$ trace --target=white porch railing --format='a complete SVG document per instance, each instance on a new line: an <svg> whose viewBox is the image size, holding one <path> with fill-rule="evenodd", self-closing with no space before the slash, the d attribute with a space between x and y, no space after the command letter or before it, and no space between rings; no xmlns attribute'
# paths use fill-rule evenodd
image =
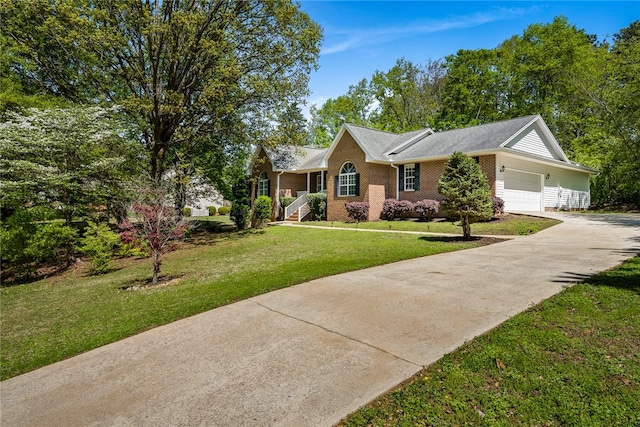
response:
<svg viewBox="0 0 640 427"><path fill-rule="evenodd" d="M306 198L307 193L306 191L302 191L297 193L297 199L289 205L284 208L284 220L288 219L294 212L298 211L298 222L309 212L309 209Z"/></svg>

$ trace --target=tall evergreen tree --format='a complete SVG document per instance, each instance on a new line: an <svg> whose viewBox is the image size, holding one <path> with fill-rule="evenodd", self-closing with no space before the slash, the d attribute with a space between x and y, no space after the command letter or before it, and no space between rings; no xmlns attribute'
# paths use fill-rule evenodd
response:
<svg viewBox="0 0 640 427"><path fill-rule="evenodd" d="M465 240L471 236L471 223L491 217L492 213L491 191L486 177L475 160L461 152L454 152L448 160L445 166L445 171L439 181L438 192L443 195L442 207L452 215L459 217Z"/></svg>

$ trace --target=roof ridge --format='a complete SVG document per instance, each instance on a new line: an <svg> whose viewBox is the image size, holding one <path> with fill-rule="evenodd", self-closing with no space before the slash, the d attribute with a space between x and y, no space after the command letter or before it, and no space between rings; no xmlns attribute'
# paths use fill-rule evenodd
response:
<svg viewBox="0 0 640 427"><path fill-rule="evenodd" d="M351 123L343 123L347 126L357 127L363 129L370 131L378 132L392 135L397 136L402 134L400 134L389 131L377 129L369 127L363 125L359 125Z"/></svg>
<svg viewBox="0 0 640 427"><path fill-rule="evenodd" d="M532 118L540 116L539 114L531 114L533 115L522 116L506 119L501 120L493 122L485 123L474 125L465 126L446 130L438 131L434 131L434 133L439 134L466 129L482 127L504 123L511 121L527 119L532 119Z"/></svg>

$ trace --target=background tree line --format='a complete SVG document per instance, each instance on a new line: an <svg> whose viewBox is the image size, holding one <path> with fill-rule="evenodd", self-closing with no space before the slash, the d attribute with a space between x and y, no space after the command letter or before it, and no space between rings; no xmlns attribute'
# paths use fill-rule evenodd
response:
<svg viewBox="0 0 640 427"><path fill-rule="evenodd" d="M429 60L421 65L402 58L388 72L376 71L369 80L364 79L349 88L347 93L311 109L310 138L315 145L328 146L344 121L394 132L403 132L429 127L439 131L534 114L541 115L569 157L582 164L602 171L593 179L592 200L595 204L633 204L640 207L640 144L638 131L640 113L640 21L636 21L613 36L611 43L603 42L572 25L562 16L547 24L534 24L492 49L462 50L441 60Z"/></svg>

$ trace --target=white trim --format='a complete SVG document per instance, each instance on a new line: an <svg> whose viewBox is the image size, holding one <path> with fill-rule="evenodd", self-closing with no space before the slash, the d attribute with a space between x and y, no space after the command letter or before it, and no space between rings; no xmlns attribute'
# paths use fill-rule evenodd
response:
<svg viewBox="0 0 640 427"><path fill-rule="evenodd" d="M415 174L416 168L416 164L414 163L410 163L408 164L404 164L403 171L404 171L403 182L403 191L415 191L415 181L416 177ZM407 188L407 169L408 165L413 171L413 188Z"/></svg>
<svg viewBox="0 0 640 427"><path fill-rule="evenodd" d="M566 155L550 130L540 115L537 115L533 120L516 132L504 142L499 146L504 149L508 149L506 146L512 141L523 134L531 125L537 125L547 139L551 145L556 154L565 162L569 163L569 159Z"/></svg>
<svg viewBox="0 0 640 427"><path fill-rule="evenodd" d="M356 196L357 192L357 182L356 180L357 170L354 163L350 161L345 161L342 165L339 170L338 179L338 197L352 197ZM343 173L342 170L348 164L353 165L353 172ZM346 188L346 194L342 194L342 187ZM342 177L344 176L346 180L345 184L342 183ZM353 194L349 191L353 186ZM350 183L351 179L353 180L353 184Z"/></svg>
<svg viewBox="0 0 640 427"><path fill-rule="evenodd" d="M257 196L264 196L262 195L270 196L269 191L269 184L268 186L269 180L268 174L264 169L259 175L258 181ZM262 185L265 181L266 183L266 194L263 194L263 190L265 190L265 188L262 188ZM262 178L262 177L264 173L265 178Z"/></svg>

